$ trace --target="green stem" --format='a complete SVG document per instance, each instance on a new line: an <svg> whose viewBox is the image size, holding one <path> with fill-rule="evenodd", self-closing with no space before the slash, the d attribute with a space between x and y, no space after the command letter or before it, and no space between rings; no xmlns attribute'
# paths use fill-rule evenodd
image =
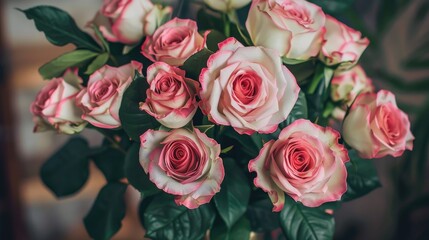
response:
<svg viewBox="0 0 429 240"><path fill-rule="evenodd" d="M222 14L222 17L224 25L224 33L226 37L230 37L230 21L228 15L229 14L224 14L226 13Z"/></svg>

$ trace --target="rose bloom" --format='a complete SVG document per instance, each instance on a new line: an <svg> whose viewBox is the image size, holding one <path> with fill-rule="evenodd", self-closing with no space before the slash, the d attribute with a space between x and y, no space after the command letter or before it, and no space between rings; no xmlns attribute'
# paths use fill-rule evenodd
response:
<svg viewBox="0 0 429 240"><path fill-rule="evenodd" d="M323 39L325 20L325 15L320 7L304 0L253 0L246 23L246 27L255 46L262 46L278 50L279 54L285 58L297 60L306 60L312 57L317 56L320 50Z"/></svg>
<svg viewBox="0 0 429 240"><path fill-rule="evenodd" d="M254 159L250 161L248 166L250 172L256 172L257 176L254 180L255 186L263 189L269 196L274 205L273 211L280 212L284 205L285 197L284 192L297 201L308 207L317 207L324 203L334 201L340 200L342 195L346 192L347 188L346 178L347 174L345 162L349 161L348 153L344 146L338 143L340 136L338 132L328 127L324 128L314 124L308 120L300 119L294 122L290 125L282 130L277 141L272 140L264 144L258 156Z"/></svg>
<svg viewBox="0 0 429 240"><path fill-rule="evenodd" d="M100 31L107 40L113 42L120 42L126 44L133 44L137 43L146 35L151 35L157 27L161 25L171 17L172 12L172 8L168 6L164 8L159 5L155 5L149 0L104 0L103 4L93 20L89 23L98 26Z"/></svg>
<svg viewBox="0 0 429 240"><path fill-rule="evenodd" d="M326 28L325 41L322 47L322 51L320 53L320 59L325 62L329 66L340 65L339 68L344 70L349 68L353 66L357 63L360 58L362 54L369 44L369 40L367 38L363 38L360 32L350 28L336 19L328 15L326 17Z"/></svg>
<svg viewBox="0 0 429 240"><path fill-rule="evenodd" d="M53 129L61 133L70 134L81 132L85 127L87 123L81 117L82 112L75 104L75 99L80 89L81 78L75 72L68 70L63 77L51 79L47 85L43 87L32 104L30 110L33 115L33 120L35 124L34 128L34 132L40 132Z"/></svg>
<svg viewBox="0 0 429 240"><path fill-rule="evenodd" d="M101 68L92 74L89 79L87 88L82 89L77 98L77 104L82 108L83 112L82 118L97 127L111 129L120 127L121 123L119 117L119 111L124 93L133 80L135 75L135 71L141 72L142 66L140 63L133 61L130 63L117 68L106 65Z"/></svg>
<svg viewBox="0 0 429 240"><path fill-rule="evenodd" d="M220 190L220 185L224 178L224 169L222 160L219 156L220 152L220 145L214 140L209 138L203 133L196 129L192 132L186 129L175 129L169 132L149 130L141 136L140 163L144 170L149 175L149 179L160 189L170 194L175 195L175 202L179 205L183 205L190 209L196 208L203 204L210 202L211 198Z"/></svg>
<svg viewBox="0 0 429 240"><path fill-rule="evenodd" d="M395 97L390 91L382 90L377 93L365 93L358 96L349 111L349 113L345 118L343 124L343 138L350 146L358 151L360 156L364 158L380 158L389 155L396 157L401 156L406 149L412 150L414 137L410 130L410 123L407 115L397 107Z"/></svg>
<svg viewBox="0 0 429 240"><path fill-rule="evenodd" d="M192 55L205 47L208 30L203 37L198 33L197 24L195 21L188 19L184 19L174 18L157 29L152 36L148 36L141 47L142 54L147 58L153 62L160 61L167 63L174 66L180 66Z"/></svg>
<svg viewBox="0 0 429 240"><path fill-rule="evenodd" d="M150 86L146 93L147 97L146 101L144 103L140 103L140 109L145 111L149 114L154 117L163 125L169 128L179 128L185 126L193 117L198 107L198 104L196 100L196 95L199 89L199 83L191 79L185 77L185 71L162 62L157 62L148 67L147 76L147 80Z"/></svg>
<svg viewBox="0 0 429 240"><path fill-rule="evenodd" d="M233 10L241 8L245 6L251 2L251 0L204 0L205 3L212 8L219 11L227 13Z"/></svg>
<svg viewBox="0 0 429 240"><path fill-rule="evenodd" d="M232 126L238 133L250 135L255 132L264 133L272 133L278 128L278 124L284 121L288 116L297 100L300 89L293 75L282 63L280 58L274 50L261 47L245 47L234 38L229 38L219 44L219 50L208 58L208 67L203 69L200 75L200 80L202 87L200 92L201 102L201 108L211 121L217 124Z"/></svg>

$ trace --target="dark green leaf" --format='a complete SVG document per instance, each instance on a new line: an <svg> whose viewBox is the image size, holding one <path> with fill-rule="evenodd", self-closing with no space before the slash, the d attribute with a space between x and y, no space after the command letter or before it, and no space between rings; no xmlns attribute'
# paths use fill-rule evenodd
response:
<svg viewBox="0 0 429 240"><path fill-rule="evenodd" d="M266 198L250 203L246 214L250 221L252 231L261 232L271 231L280 227L279 214L278 212L272 212L273 206L271 201L264 192Z"/></svg>
<svg viewBox="0 0 429 240"><path fill-rule="evenodd" d="M293 65L286 65L286 66L292 73L295 77L299 85L302 86L306 84L313 79L310 78L314 75L316 62L314 61L307 61L302 63Z"/></svg>
<svg viewBox="0 0 429 240"><path fill-rule="evenodd" d="M347 192L343 195L342 200L345 201L349 201L360 197L367 194L377 188L381 186L378 178L376 168L371 160L365 159L360 158L355 150L350 150L349 153L350 161L346 163L347 171L348 172L347 179Z"/></svg>
<svg viewBox="0 0 429 240"><path fill-rule="evenodd" d="M28 19L34 20L37 29L43 32L48 40L53 44L59 46L63 46L70 43L74 44L77 48L93 50L94 51L100 51L100 48L97 43L93 40L91 36L79 29L72 17L66 12L58 8L51 6L39 6L24 10L20 10L25 14Z"/></svg>
<svg viewBox="0 0 429 240"><path fill-rule="evenodd" d="M138 142L140 141L140 136L149 129L155 129L159 128L160 124L151 116L144 111L139 109L139 103L146 101L146 90L148 89L149 85L145 79L137 74L135 78L124 94L119 113L120 118L123 128L130 138Z"/></svg>
<svg viewBox="0 0 429 240"><path fill-rule="evenodd" d="M205 8L202 8L198 11L197 16L197 20L198 28L200 31L205 30L211 30L213 29L219 31L217 32L222 32L223 30L223 23L221 18L208 13Z"/></svg>
<svg viewBox="0 0 429 240"><path fill-rule="evenodd" d="M177 206L173 196L161 194L162 195L157 195L147 207L143 215L143 225L146 230L146 237L154 239L165 240L201 240L213 223L215 215L215 212L211 206L212 205L206 204L202 205L195 209L190 210L183 206Z"/></svg>
<svg viewBox="0 0 429 240"><path fill-rule="evenodd" d="M69 52L62 55L45 64L39 68L39 72L44 79L50 79L56 77L58 77L62 75L64 71L71 67L74 67L85 63L98 55L98 53L87 50L74 50L76 51Z"/></svg>
<svg viewBox="0 0 429 240"><path fill-rule="evenodd" d="M184 64L181 68L186 71L186 75L190 78L195 80L198 81L199 77L200 74L202 69L207 67L207 61L209 57L214 53L208 49L204 48L187 59Z"/></svg>
<svg viewBox="0 0 429 240"><path fill-rule="evenodd" d="M279 123L279 127L282 129L289 125L295 121L302 118L307 119L308 117L308 113L306 96L304 92L300 91L297 101L294 106L291 112L286 120L280 124Z"/></svg>
<svg viewBox="0 0 429 240"><path fill-rule="evenodd" d="M89 152L89 147L87 141L82 138L72 138L60 149L45 162L41 169L41 178L45 185L58 197L64 197L75 193L80 190L87 180L89 175L89 160L87 155Z"/></svg>
<svg viewBox="0 0 429 240"><path fill-rule="evenodd" d="M237 165L234 159L227 158L223 160L225 171L225 177L221 185L221 191L214 196L214 201L218 211L221 217L225 222L227 227L230 228L234 225L236 221L242 217L245 212L246 212L250 194L250 188L246 177L241 169Z"/></svg>
<svg viewBox="0 0 429 240"><path fill-rule="evenodd" d="M139 159L139 155L140 143L134 143L129 149L125 159L125 175L131 185L142 193L146 197L158 193L160 190L149 180L148 176L144 171L144 170L140 164Z"/></svg>
<svg viewBox="0 0 429 240"><path fill-rule="evenodd" d="M110 239L122 226L121 222L125 215L126 209L124 198L125 192L127 188L127 185L122 183L109 183L102 188L97 197L90 211L84 219L84 224L87 231L91 237L98 240Z"/></svg>
<svg viewBox="0 0 429 240"><path fill-rule="evenodd" d="M215 52L218 50L218 43L219 43L226 39L225 35L222 33L216 30L210 30L210 32L208 36L207 35L207 40L206 45L207 43L207 48L212 51Z"/></svg>
<svg viewBox="0 0 429 240"><path fill-rule="evenodd" d="M318 66L316 70L313 81L310 85L306 92L305 96L307 100L308 113L308 117L312 122L316 122L322 126L326 124L326 119L323 119L323 113L327 99L328 99L329 95L328 87L326 86L325 73L325 68ZM315 85L314 90L312 89ZM317 85L313 84L317 83Z"/></svg>
<svg viewBox="0 0 429 240"><path fill-rule="evenodd" d="M223 221L218 218L217 219L213 227L210 232L210 240L238 240L236 239L244 240L248 240L250 236L250 225L249 221L246 217L242 216L231 228L228 229Z"/></svg>
<svg viewBox="0 0 429 240"><path fill-rule="evenodd" d="M104 150L97 154L92 156L92 158L97 166L103 173L107 181L111 182L116 181L124 177L124 164L125 154L119 150L111 147L104 147Z"/></svg>
<svg viewBox="0 0 429 240"><path fill-rule="evenodd" d="M87 68L85 74L87 74L89 75L93 73L99 69L106 64L109 59L110 56L109 53L103 53L99 55L91 62L91 63Z"/></svg>
<svg viewBox="0 0 429 240"><path fill-rule="evenodd" d="M310 0L310 2L312 2L320 6L321 6L324 11L332 14L335 13L340 13L351 6L354 2L354 0Z"/></svg>
<svg viewBox="0 0 429 240"><path fill-rule="evenodd" d="M335 227L334 217L332 215L325 213L325 211L319 208L311 208L303 206L300 202L299 204L289 197L287 197L285 201L284 207L280 214L280 221L282 229L287 239L291 239L292 240L296 239L313 240L329 240L333 239Z"/></svg>
<svg viewBox="0 0 429 240"><path fill-rule="evenodd" d="M262 146L262 141L259 135L253 134L252 136L246 135L241 135L236 132L233 128L227 127L227 128L224 133L224 135L236 141L239 144L234 144L235 148L233 149L240 151L241 155L241 157L243 153L247 154L252 157L256 157L259 153L260 146ZM251 137L254 136L253 138Z"/></svg>

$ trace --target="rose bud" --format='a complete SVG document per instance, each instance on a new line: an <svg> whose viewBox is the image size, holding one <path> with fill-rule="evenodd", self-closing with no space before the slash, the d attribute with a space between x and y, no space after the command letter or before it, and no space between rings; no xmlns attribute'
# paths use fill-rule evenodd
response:
<svg viewBox="0 0 429 240"><path fill-rule="evenodd" d="M77 98L77 104L83 111L82 118L97 127L111 129L120 127L121 123L119 117L119 111L124 93L133 80L136 72L137 71L141 73L142 65L137 62L133 61L130 63L117 68L106 65L101 68L92 74L89 79L87 88L82 89Z"/></svg>
<svg viewBox="0 0 429 240"><path fill-rule="evenodd" d="M369 40L367 38L363 38L360 32L350 28L336 19L328 15L327 14L325 27L326 27L325 41L322 46L322 49L320 53L320 59L325 62L328 66L332 66L339 65L339 69L343 70L348 69L355 65L358 61L362 54L369 44Z"/></svg>
<svg viewBox="0 0 429 240"><path fill-rule="evenodd" d="M343 124L343 137L347 144L358 151L361 158L380 158L389 155L396 157L401 156L405 150L412 150L414 137L410 130L410 123L407 115L397 107L395 97L390 91L382 90L377 93L365 93L358 96L349 110L348 114L345 118Z"/></svg>
<svg viewBox="0 0 429 240"><path fill-rule="evenodd" d="M169 128L179 128L185 126L193 117L198 107L196 96L199 89L199 83L191 79L185 77L185 71L162 62L157 62L148 67L147 76L147 80L150 86L146 93L147 97L146 101L144 103L140 103L140 109L145 111L149 114L154 117L163 125Z"/></svg>
<svg viewBox="0 0 429 240"><path fill-rule="evenodd" d="M197 24L195 21L188 19L184 19L174 18L157 29L152 36L147 37L141 48L142 54L147 58L153 62L159 61L167 63L173 66L181 66L190 56L204 48L206 43L206 37L209 32L207 31L203 37L198 33Z"/></svg>
<svg viewBox="0 0 429 240"><path fill-rule="evenodd" d="M140 154L140 163L144 170L149 175L149 179L160 189L170 194L175 195L175 202L179 205L183 205L190 209L196 208L203 204L210 202L212 198L220 189L220 185L224 178L224 169L222 160L219 156L220 152L220 145L214 140L209 138L203 133L196 129L192 132L186 129L175 129L169 132L149 130L140 137L141 141Z"/></svg>
<svg viewBox="0 0 429 240"><path fill-rule="evenodd" d="M149 0L104 0L103 5L89 25L95 24L99 29L102 34L108 41L115 42L120 42L126 44L134 44L139 42L144 36L153 34L154 30L170 18L172 13L172 8L168 6L164 8L159 5L155 5Z"/></svg>
<svg viewBox="0 0 429 240"><path fill-rule="evenodd" d="M245 6L251 2L251 0L204 0L205 3L210 7L218 11L224 12L226 13L231 11L237 9L241 8Z"/></svg>
<svg viewBox="0 0 429 240"><path fill-rule="evenodd" d="M200 81L202 88L200 92L201 102L201 108L211 121L217 124L231 126L239 133L251 135L255 132L264 133L271 133L277 130L279 124L287 118L297 100L300 89L293 74L283 65L280 58L274 50L261 47L245 47L234 38L229 38L219 44L219 50L208 58L208 67L203 69L200 75Z"/></svg>
<svg viewBox="0 0 429 240"><path fill-rule="evenodd" d="M54 129L60 133L72 134L81 132L85 127L87 122L82 119L81 118L82 111L75 105L75 99L81 87L80 86L82 79L75 72L68 70L63 77L51 79L47 85L43 87L32 104L30 110L33 115L33 120L35 124L34 132L41 132Z"/></svg>
<svg viewBox="0 0 429 240"><path fill-rule="evenodd" d="M370 78L368 78L363 69L360 65L358 65L349 70L343 71L336 71L331 81L331 98L334 102L338 102L343 104L342 106L335 109L333 113L333 117L341 121L344 119L346 109L351 105L359 93L374 92L374 87Z"/></svg>
<svg viewBox="0 0 429 240"><path fill-rule="evenodd" d="M325 15L320 7L304 0L254 0L250 8L248 18L246 22L246 27L255 46L261 46L269 48L276 49L282 57L295 60L307 60L311 57L317 56L320 50L323 39L325 20Z"/></svg>
<svg viewBox="0 0 429 240"><path fill-rule="evenodd" d="M258 156L254 159L250 161L248 166L250 172L256 172L257 176L254 180L254 185L266 191L274 205L273 211L281 211L284 205L285 197L284 193L308 207L317 207L324 203L334 201L340 200L342 196L347 190L347 184L346 180L347 174L345 163L349 161L348 153L344 146L338 143L340 135L337 131L328 127L324 128L314 124L308 120L300 119L294 122L282 130L278 140L265 143Z"/></svg>

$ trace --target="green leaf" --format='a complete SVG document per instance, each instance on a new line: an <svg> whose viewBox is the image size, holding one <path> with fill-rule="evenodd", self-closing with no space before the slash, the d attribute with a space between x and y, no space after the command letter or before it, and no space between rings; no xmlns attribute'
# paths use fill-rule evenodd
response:
<svg viewBox="0 0 429 240"><path fill-rule="evenodd" d="M143 225L146 230L146 237L154 239L195 240L201 240L205 235L207 230L210 228L214 221L215 213L211 205L207 204L202 205L195 209L188 209L183 206L177 206L174 200L174 196L162 194L156 196L150 203L143 214Z"/></svg>
<svg viewBox="0 0 429 240"><path fill-rule="evenodd" d="M60 149L47 160L43 165L41 169L41 178L44 184L58 197L64 197L75 193L80 190L87 180L89 175L89 160L87 156L89 152L89 147L87 141L82 138L72 138Z"/></svg>
<svg viewBox="0 0 429 240"><path fill-rule="evenodd" d="M241 169L237 165L234 159L227 158L223 160L225 171L225 177L221 185L221 191L214 196L214 202L219 213L221 217L225 222L227 227L230 228L234 225L236 221L242 217L245 212L246 212L250 194L250 188L246 177Z"/></svg>
<svg viewBox="0 0 429 240"><path fill-rule="evenodd" d="M250 237L250 231L251 233L249 220L245 217L243 215L229 230L226 226L218 217L213 227L210 232L210 240L234 240L238 239L243 240L248 240Z"/></svg>
<svg viewBox="0 0 429 240"><path fill-rule="evenodd" d="M354 0L308 0L320 6L324 11L332 14L333 13L340 13L350 7L354 2Z"/></svg>
<svg viewBox="0 0 429 240"><path fill-rule="evenodd" d="M310 78L312 77L315 71L316 61L307 61L300 64L290 65L286 65L286 66L292 73L295 77L299 85L302 86L306 84L313 79Z"/></svg>
<svg viewBox="0 0 429 240"><path fill-rule="evenodd" d="M302 204L295 201L288 196L285 201L284 207L280 214L280 221L282 229L287 239L295 239L318 240L329 240L333 239L335 227L334 217L332 215L325 213L323 209L317 208L311 208L303 206Z"/></svg>
<svg viewBox="0 0 429 240"><path fill-rule="evenodd" d="M39 68L39 72L44 79L50 79L61 76L68 68L77 66L83 64L99 54L88 50L74 50L76 51L69 52L62 55L45 64Z"/></svg>
<svg viewBox="0 0 429 240"><path fill-rule="evenodd" d="M348 172L347 179L347 192L343 195L342 200L345 201L349 201L360 197L367 194L372 191L381 186L377 174L376 168L371 160L365 159L360 158L355 150L350 150L349 153L350 161L346 163L347 171Z"/></svg>
<svg viewBox="0 0 429 240"><path fill-rule="evenodd" d="M117 149L110 147L105 147L102 151L97 154L93 155L92 158L97 167L101 170L105 177L108 182L116 181L124 177L124 165L125 157L124 153Z"/></svg>
<svg viewBox="0 0 429 240"><path fill-rule="evenodd" d="M273 206L271 201L264 192L265 196L265 199L258 200L249 204L248 209L246 214L250 222L251 226L251 230L257 232L262 232L271 231L280 227L279 214L278 212L272 212Z"/></svg>
<svg viewBox="0 0 429 240"><path fill-rule="evenodd" d="M201 30L217 30L218 32L222 32L223 30L223 22L221 18L215 16L210 14L203 8L202 8L198 11L197 15L197 19L198 29Z"/></svg>
<svg viewBox="0 0 429 240"><path fill-rule="evenodd" d="M130 138L135 141L140 142L140 136L149 129L157 129L161 124L156 121L156 119L151 116L144 111L139 109L139 103L146 101L146 91L149 87L149 85L146 80L146 79L136 74L135 78L124 94L119 113L120 118L123 128Z"/></svg>
<svg viewBox="0 0 429 240"><path fill-rule="evenodd" d="M218 43L219 43L225 40L226 38L224 34L216 30L210 30L210 32L207 37L207 43L206 41L207 47L208 49L214 52L216 52L218 49Z"/></svg>
<svg viewBox="0 0 429 240"><path fill-rule="evenodd" d="M195 80L198 81L199 77L200 74L202 69L207 67L207 61L209 57L214 53L208 49L204 48L187 59L184 64L181 68L186 71L186 75L190 78Z"/></svg>
<svg viewBox="0 0 429 240"><path fill-rule="evenodd" d="M93 40L91 36L79 29L72 17L66 12L58 8L51 6L38 6L24 10L17 9L24 13L28 19L34 20L37 29L43 32L48 40L53 44L59 46L63 46L70 43L74 44L77 48L93 50L94 51L99 51L101 50L97 43Z"/></svg>
<svg viewBox="0 0 429 240"><path fill-rule="evenodd" d="M280 124L279 123L279 127L282 129L286 127L295 121L299 119L307 119L308 117L308 113L306 96L304 92L300 91L297 101L294 106L291 112L286 120Z"/></svg>
<svg viewBox="0 0 429 240"><path fill-rule="evenodd" d="M139 154L140 144L134 143L130 148L125 158L125 175L132 186L141 192L141 194L145 197L158 193L160 190L149 180L148 176L144 171L144 170L140 164L139 159Z"/></svg>
<svg viewBox="0 0 429 240"><path fill-rule="evenodd" d="M125 192L127 188L127 185L122 183L109 183L103 187L99 193L89 213L85 216L84 220L84 224L86 229L90 236L94 239L110 239L122 226L121 222L125 215L126 209L124 198Z"/></svg>
<svg viewBox="0 0 429 240"><path fill-rule="evenodd" d="M90 63L85 72L85 74L89 75L93 73L99 69L106 64L109 59L110 56L109 53L106 52L99 55Z"/></svg>

